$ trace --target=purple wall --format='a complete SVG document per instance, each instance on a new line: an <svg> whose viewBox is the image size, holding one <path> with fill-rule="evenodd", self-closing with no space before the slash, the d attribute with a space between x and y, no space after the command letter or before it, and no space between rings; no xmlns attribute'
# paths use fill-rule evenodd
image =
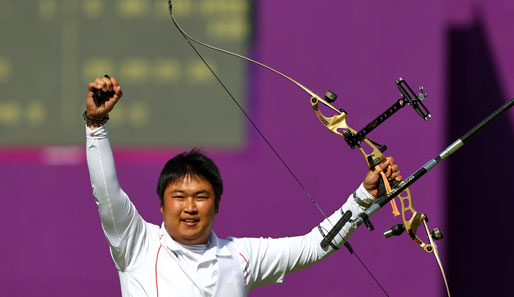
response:
<svg viewBox="0 0 514 297"><path fill-rule="evenodd" d="M394 82L400 75L413 86L423 85L429 94L426 104L434 117L426 123L411 110L402 111L372 134L372 139L388 145L388 154L394 156L406 177L447 146L444 136L446 132L445 95L445 34L448 26L464 26L472 21L471 1L396 1L394 7L390 1L323 1L314 6L312 1L257 1L255 58L288 74L320 94L329 88L340 96L335 105L349 111L349 126L359 129L400 97ZM1 249L3 267L1 278L2 296L120 296L119 283L101 228L93 198L82 148L0 149L0 171L2 207L1 225L5 226ZM251 114L259 127L326 212L334 211L358 185L366 172L365 163L359 152L350 150L342 140L325 130L312 113L308 96L288 82L268 72L251 66L252 92ZM253 129L248 127L248 140L245 148L237 152L210 151L221 170L226 186L215 230L219 236L267 236L274 237L304 234L323 218ZM391 296L444 296L440 273L433 257L414 245L406 236L385 240L380 233L400 220L394 219L387 208L372 219L378 230L370 232L361 227L349 241ZM285 284L256 289L250 296L381 296L380 291L353 256L343 249L318 265L286 277ZM180 149L139 151L116 149L115 154L120 182L146 220L159 224L161 220L154 188L162 164ZM476 4L485 24L506 94L514 96L513 22L514 2L505 0ZM415 209L429 214L431 228L445 225L445 167L444 163L411 188ZM444 261L448 248L443 240L438 244ZM223 101L225 95L221 89L214 90ZM83 137L83 127L78 127L77 137ZM510 112L510 122L514 127L514 115ZM233 105L226 106L238 112Z"/></svg>

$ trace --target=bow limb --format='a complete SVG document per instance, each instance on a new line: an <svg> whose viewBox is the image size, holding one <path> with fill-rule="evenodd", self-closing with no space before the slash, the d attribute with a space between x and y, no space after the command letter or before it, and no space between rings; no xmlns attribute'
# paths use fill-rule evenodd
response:
<svg viewBox="0 0 514 297"><path fill-rule="evenodd" d="M430 233L426 220L423 220L423 221L428 238L429 238L430 242L434 249L434 255L435 257L441 272L445 285L448 297L451 297L448 284L444 269L438 252L437 247Z"/></svg>
<svg viewBox="0 0 514 297"><path fill-rule="evenodd" d="M191 47L217 80L240 110L264 140L275 155L288 171L302 189L306 195L316 207L323 216L328 220L328 217L305 187L300 181L275 149L270 142L260 130L246 111L237 101L233 95L198 51L193 44L193 42L204 47L242 59L258 65L279 75L291 82L313 97L317 98L321 101L326 103L322 98L311 90L295 80L273 68L262 63L247 57L224 49L218 48L198 40L194 38L182 29L174 17L172 0L168 0L168 7L170 16L175 26ZM339 111L333 107L335 111Z"/></svg>
<svg viewBox="0 0 514 297"><path fill-rule="evenodd" d="M168 6L170 15L173 22L176 27L183 36L188 42L192 46L191 42L193 42L204 47L226 54L242 59L260 66L286 79L300 88L307 93L312 97L314 97L328 105L331 105L314 92L302 84L281 72L267 65L255 60L245 56L223 49L216 47L200 41L196 39L183 30L176 20L173 14L172 0L168 0ZM339 110L332 106L330 107L336 112ZM196 51L194 47L192 48Z"/></svg>

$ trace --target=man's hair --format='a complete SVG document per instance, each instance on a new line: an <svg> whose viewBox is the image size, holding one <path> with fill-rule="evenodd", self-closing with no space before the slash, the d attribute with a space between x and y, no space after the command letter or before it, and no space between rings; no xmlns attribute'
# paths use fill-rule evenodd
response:
<svg viewBox="0 0 514 297"><path fill-rule="evenodd" d="M223 190L223 183L218 168L213 161L197 148L193 148L190 152L183 152L170 159L164 166L159 177L157 187L157 193L161 201L161 206L164 206L164 193L169 184L182 179L187 176L193 177L196 176L203 178L209 182L214 190L215 198L215 209L218 210L221 197Z"/></svg>

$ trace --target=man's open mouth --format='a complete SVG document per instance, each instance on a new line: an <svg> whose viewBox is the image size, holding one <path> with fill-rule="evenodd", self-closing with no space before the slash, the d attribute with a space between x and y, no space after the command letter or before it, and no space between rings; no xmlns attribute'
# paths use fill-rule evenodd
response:
<svg viewBox="0 0 514 297"><path fill-rule="evenodd" d="M181 223L182 222L189 226L193 226L196 225L199 221L199 219L181 219Z"/></svg>

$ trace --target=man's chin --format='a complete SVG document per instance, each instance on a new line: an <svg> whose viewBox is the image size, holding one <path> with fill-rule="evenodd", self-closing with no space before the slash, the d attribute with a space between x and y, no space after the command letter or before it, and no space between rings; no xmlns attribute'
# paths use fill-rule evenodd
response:
<svg viewBox="0 0 514 297"><path fill-rule="evenodd" d="M184 234L182 237L183 241L182 243L189 245L194 245L207 244L208 240L208 236L203 236L199 234Z"/></svg>

